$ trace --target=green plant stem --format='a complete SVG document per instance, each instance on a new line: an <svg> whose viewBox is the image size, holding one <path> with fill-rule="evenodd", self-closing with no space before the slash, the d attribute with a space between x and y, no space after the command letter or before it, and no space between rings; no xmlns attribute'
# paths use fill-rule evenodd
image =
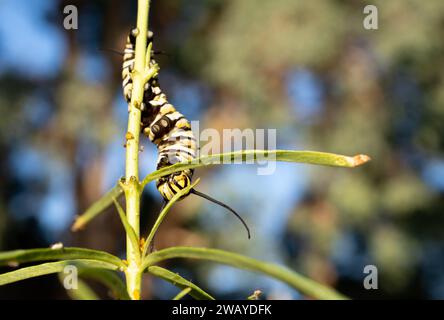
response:
<svg viewBox="0 0 444 320"><path fill-rule="evenodd" d="M126 214L129 225L133 228L138 239L140 230L140 202L141 190L139 180L138 166L139 154L139 145L141 114L140 107L143 99L145 75L146 51L148 23L148 16L150 4L150 0L138 0L137 23L138 34L136 39L135 58L135 64L134 71L132 75L133 85L132 96L129 113L126 147L126 158L125 179L124 188L126 200ZM140 270L140 250L139 246L135 247L129 236L127 236L127 258L128 266L125 271L126 277L128 294L133 299L140 300L141 282L142 273Z"/></svg>

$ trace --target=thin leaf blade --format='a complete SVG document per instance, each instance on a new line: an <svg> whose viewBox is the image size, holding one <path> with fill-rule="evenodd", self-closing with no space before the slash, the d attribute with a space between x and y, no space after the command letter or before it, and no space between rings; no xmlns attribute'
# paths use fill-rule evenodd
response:
<svg viewBox="0 0 444 320"><path fill-rule="evenodd" d="M242 150L239 151L200 157L188 162L174 164L156 171L146 176L142 182L142 187L148 183L161 177L176 172L205 166L221 164L244 163L248 161L254 162L261 161L268 161L289 162L341 167L346 167L350 168L359 166L369 161L371 157L361 154L352 157L337 154L313 151L274 150Z"/></svg>
<svg viewBox="0 0 444 320"><path fill-rule="evenodd" d="M56 273L62 272L66 266L70 265L75 266L80 269L85 268L97 268L113 270L117 270L117 267L113 264L106 262L94 260L84 259L77 259L75 260L67 260L55 262L51 262L33 266L23 268L13 271L5 273L0 275L0 286L11 283L35 277Z"/></svg>
<svg viewBox="0 0 444 320"><path fill-rule="evenodd" d="M77 279L77 288L70 289L66 289L66 291L69 297L73 300L100 300L99 298L94 291L86 282L81 279ZM63 273L59 273L59 280L63 285L64 277Z"/></svg>
<svg viewBox="0 0 444 320"><path fill-rule="evenodd" d="M81 230L87 224L98 215L102 213L106 209L113 203L113 199L117 199L123 192L122 188L118 185L110 190L102 197L88 208L85 212L77 217L74 223L71 228L73 232Z"/></svg>
<svg viewBox="0 0 444 320"><path fill-rule="evenodd" d="M116 199L113 199L115 207L116 207L121 221L127 235L132 243L133 248L139 248L139 241L137 236L133 228L129 223L127 219L127 217L123 209L117 201Z"/></svg>
<svg viewBox="0 0 444 320"><path fill-rule="evenodd" d="M174 195L172 199L168 202L159 215L150 231L150 232L143 247L142 254L142 258L146 255L148 248L152 241L158 229L169 211L173 204L185 195L188 194L191 189L199 183L200 179L196 179L196 181L189 186L181 190Z"/></svg>
<svg viewBox="0 0 444 320"><path fill-rule="evenodd" d="M232 266L238 268L265 274L282 281L288 284L296 289L300 292L306 295L317 299L340 300L347 298L333 289L316 282L293 271L284 267L270 263L251 258L238 254L222 250L205 248L187 247L173 247L157 251L147 256L143 263L144 269L164 260L176 258L186 258L207 260Z"/></svg>
<svg viewBox="0 0 444 320"><path fill-rule="evenodd" d="M189 287L188 287L184 289L179 292L172 300L181 300L183 298L193 290Z"/></svg>
<svg viewBox="0 0 444 320"><path fill-rule="evenodd" d="M68 247L57 249L46 248L42 248L23 250L17 250L2 252L0 252L0 265L5 265L16 266L22 263L34 262L39 261L78 259L90 259L110 263L118 267L125 267L125 265L121 259L113 255L103 251L72 247Z"/></svg>
<svg viewBox="0 0 444 320"><path fill-rule="evenodd" d="M171 283L177 287L183 290L187 288L191 288L191 291L189 293L192 297L198 300L215 300L211 295L207 293L199 287L191 282L185 279L179 275L168 270L157 266L151 266L148 268L148 272Z"/></svg>
<svg viewBox="0 0 444 320"><path fill-rule="evenodd" d="M127 291L126 286L118 274L114 271L104 269L100 269L94 268L96 269L83 269L79 274L82 278L89 279L96 281L102 284L111 290L114 297L121 300L130 300L130 298Z"/></svg>

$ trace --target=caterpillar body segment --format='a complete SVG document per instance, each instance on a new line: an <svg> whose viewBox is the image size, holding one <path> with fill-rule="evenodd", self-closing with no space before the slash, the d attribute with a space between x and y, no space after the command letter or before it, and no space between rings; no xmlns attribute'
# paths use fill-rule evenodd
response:
<svg viewBox="0 0 444 320"><path fill-rule="evenodd" d="M145 84L144 89L143 101L141 105L141 131L156 145L158 150L157 170L178 163L188 162L196 158L197 145L196 140L191 129L191 124L173 105L169 103L166 95L161 89L159 85L158 77L156 74ZM159 178L156 182L157 189L163 198L165 202L169 201L180 191L188 187L191 183L194 169L188 169L182 171L173 173ZM135 41L137 34L136 29L133 29L128 36L123 56L122 75L122 80L123 94L126 101L130 104L133 85L131 76L134 69L135 57ZM191 193L204 198L227 209L239 218L245 227L250 239L250 232L248 227L244 220L230 207L215 199L192 188L188 194L184 194L183 199ZM147 48L153 40L153 33L149 31L147 37ZM154 67L158 65L155 60L151 58L150 63L150 67Z"/></svg>

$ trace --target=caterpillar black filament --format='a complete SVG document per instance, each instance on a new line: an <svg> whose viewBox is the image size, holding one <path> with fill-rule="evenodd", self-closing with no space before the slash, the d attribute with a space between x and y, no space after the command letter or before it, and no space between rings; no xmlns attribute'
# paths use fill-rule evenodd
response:
<svg viewBox="0 0 444 320"><path fill-rule="evenodd" d="M190 122L168 102L166 95L162 91L159 85L157 76L153 77L145 84L144 91L143 101L140 108L142 113L141 122L141 130L158 148L157 170L177 163L187 162L195 158L197 149L196 140L191 130ZM156 185L157 189L164 199L164 203L172 199L175 194L189 186L191 182L194 170L188 169L183 171L173 173L162 177L157 180ZM133 29L128 36L123 57L122 80L123 92L125 99L129 104L131 100L132 84L131 74L134 68L135 46L135 41L137 34L137 30ZM248 227L244 220L231 208L225 204L208 196L192 188L189 192L222 206L230 211L239 218L247 230L248 238L250 238L250 232ZM153 34L150 30L148 33L147 46L152 42L153 38ZM157 65L156 60L150 59L150 67ZM188 196L188 193L182 197Z"/></svg>

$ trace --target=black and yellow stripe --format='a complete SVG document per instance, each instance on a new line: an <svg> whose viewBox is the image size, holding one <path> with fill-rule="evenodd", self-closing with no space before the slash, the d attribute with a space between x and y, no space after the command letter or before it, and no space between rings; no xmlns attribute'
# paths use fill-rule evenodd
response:
<svg viewBox="0 0 444 320"><path fill-rule="evenodd" d="M157 77L154 77L146 84L142 106L142 132L157 146L159 154L157 161L157 169L181 162L189 161L195 158L196 154L196 141L191 130L191 126L188 120L169 103L165 94L160 88ZM185 170L161 178L157 180L157 189L165 200L169 201L176 193L190 185L193 173L193 170ZM134 67L135 43L136 33L133 29L128 37L124 52L123 60L122 77L123 93L126 100L129 104L131 98L132 84L131 73ZM148 44L152 41L153 37L152 32L148 32ZM152 58L150 62L153 66L157 63Z"/></svg>
<svg viewBox="0 0 444 320"><path fill-rule="evenodd" d="M143 100L141 107L141 131L157 146L158 152L157 169L188 161L195 159L197 147L196 140L191 129L190 122L168 102L166 95L162 91L159 85L157 75L145 84ZM173 173L162 177L157 180L156 187L166 202L171 200L173 196L190 185L194 171L193 169L188 169L183 171ZM131 74L134 68L135 58L135 41L137 34L137 30L133 29L128 36L123 56L122 77L123 94L129 104L131 100L132 83ZM219 201L191 188L190 192L222 206L230 211L238 217L244 225L248 233L248 238L250 238L250 232L248 227L241 217L232 209ZM153 41L153 34L150 30L148 33L147 46ZM153 67L157 65L155 60L151 59L149 65Z"/></svg>

